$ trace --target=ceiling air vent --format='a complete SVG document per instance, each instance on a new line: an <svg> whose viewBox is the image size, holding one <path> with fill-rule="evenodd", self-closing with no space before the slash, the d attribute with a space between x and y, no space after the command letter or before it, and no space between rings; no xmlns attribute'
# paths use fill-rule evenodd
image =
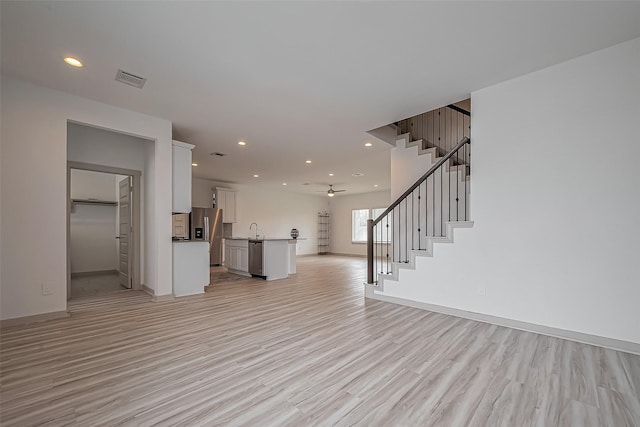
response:
<svg viewBox="0 0 640 427"><path fill-rule="evenodd" d="M140 89L143 87L147 79L127 72L119 69L116 76L115 80Z"/></svg>
<svg viewBox="0 0 640 427"><path fill-rule="evenodd" d="M209 154L212 156L216 156L223 157L227 155L225 153L217 152L213 152Z"/></svg>

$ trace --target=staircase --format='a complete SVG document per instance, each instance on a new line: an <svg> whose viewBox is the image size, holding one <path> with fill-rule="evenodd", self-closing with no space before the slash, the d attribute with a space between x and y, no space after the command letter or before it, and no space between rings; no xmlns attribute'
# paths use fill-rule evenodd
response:
<svg viewBox="0 0 640 427"><path fill-rule="evenodd" d="M433 257L434 243L452 243L455 228L472 228L473 222L469 221L469 199L471 163L469 130L470 126L470 113L456 106L450 105L394 124L399 134L396 138L396 149L405 150L417 146L417 156L429 156L431 160L426 172L401 195L377 218L368 222L368 269L366 297L375 297L376 292L384 292L385 281L398 282L401 278L401 269L416 269L416 257Z"/></svg>

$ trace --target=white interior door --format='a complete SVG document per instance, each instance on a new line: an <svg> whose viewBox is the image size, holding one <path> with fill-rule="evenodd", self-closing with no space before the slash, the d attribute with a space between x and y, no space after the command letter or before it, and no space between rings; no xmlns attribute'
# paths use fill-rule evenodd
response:
<svg viewBox="0 0 640 427"><path fill-rule="evenodd" d="M119 284L128 289L132 289L131 261L130 263L132 226L131 225L131 191L130 176L119 182L119 262Z"/></svg>

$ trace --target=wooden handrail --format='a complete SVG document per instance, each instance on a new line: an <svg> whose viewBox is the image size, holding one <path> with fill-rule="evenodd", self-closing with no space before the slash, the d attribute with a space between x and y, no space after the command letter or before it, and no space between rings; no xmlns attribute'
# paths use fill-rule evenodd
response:
<svg viewBox="0 0 640 427"><path fill-rule="evenodd" d="M465 115L470 117L470 112L464 109L453 104L448 104L447 107L452 109Z"/></svg>

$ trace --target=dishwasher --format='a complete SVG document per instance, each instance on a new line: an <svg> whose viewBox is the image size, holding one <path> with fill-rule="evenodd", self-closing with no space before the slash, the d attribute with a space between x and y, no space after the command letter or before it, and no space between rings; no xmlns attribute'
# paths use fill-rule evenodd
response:
<svg viewBox="0 0 640 427"><path fill-rule="evenodd" d="M257 276L264 277L263 272L263 241L249 240L249 252L248 256L249 268L249 273L253 276Z"/></svg>

